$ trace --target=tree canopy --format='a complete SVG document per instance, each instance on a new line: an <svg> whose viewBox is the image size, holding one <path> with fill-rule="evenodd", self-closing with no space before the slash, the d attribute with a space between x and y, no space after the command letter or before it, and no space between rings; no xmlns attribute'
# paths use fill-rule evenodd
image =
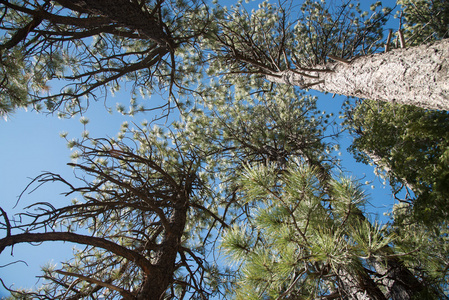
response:
<svg viewBox="0 0 449 300"><path fill-rule="evenodd" d="M168 111L177 100L174 90L192 91L201 80L203 71L210 75L218 73L242 73L265 78L274 82L346 95L393 102L408 103L427 108L448 110L445 53L445 39L438 52L433 49L439 45L405 51L368 57L385 45L382 39L383 27L392 9L383 7L379 1L370 6L371 13L362 11L358 2L344 1L338 6L324 2L305 1L297 7L287 3L273 4L263 2L250 14L240 2L228 8L197 1L45 1L1 2L4 11L1 22L4 35L1 47L2 88L4 92L1 103L3 114L13 111L15 107L29 106L69 115L86 110L90 99L101 99L125 86L131 88L132 113L146 110L146 105L135 103L139 93L144 97L162 89L169 100L164 106ZM412 68L425 64L430 73L417 72ZM410 57L404 65L398 65L397 56ZM369 72L362 71L372 58L374 63ZM434 86L421 85L422 81L435 82ZM403 68L410 69L411 76L404 76ZM408 13L411 22L415 13ZM373 76L381 72L385 77ZM344 66L353 65L352 71ZM438 10L440 6L428 8ZM388 62L379 65L378 61Z"/></svg>
<svg viewBox="0 0 449 300"><path fill-rule="evenodd" d="M43 269L43 285L35 291L13 290L2 280L13 298L34 299L243 299L440 299L448 296L447 191L447 112L351 99L345 113L326 113L319 110L316 97L303 90L325 83L321 74L335 73L345 65L371 57L392 57L382 53L384 25L392 11L377 2L372 4L370 13L362 11L358 2L304 1L296 7L293 2L271 3L266 0L250 11L241 1L230 7L198 1L111 1L107 0L1 1L3 38L0 43L1 89L0 111L6 115L23 106L71 117L88 109L89 101L108 98L108 94L130 86L131 108L127 114L154 110L167 117L164 127L148 121L137 124L124 123L116 138L93 138L86 134L77 140L66 140L73 151L71 164L77 179L72 181L50 171L42 174L29 183L28 190L58 182L66 186L65 196L74 198L71 204L61 205L51 202L36 202L14 217L0 207L0 255L5 255L10 246L51 241L65 241L79 245L72 258L59 267ZM355 137L350 149L361 162L373 162L389 181L398 200L390 213L390 220L382 223L369 217L367 185L348 174L338 156L341 134ZM426 20L434 10L446 22L446 5L425 1L420 11L413 8L422 1L399 1L403 6L401 18L405 29L401 32L413 46L447 37L446 26ZM288 82L286 71L312 80L312 84ZM158 108L145 98L159 92L166 101ZM401 196L403 186L414 195Z"/></svg>
<svg viewBox="0 0 449 300"><path fill-rule="evenodd" d="M384 172L393 187L394 193L407 190L406 196L401 198L414 206L413 212L419 220L429 223L447 220L446 210L447 186L448 179L446 170L448 165L447 156L447 136L448 116L446 111L423 110L415 107L369 101L361 101L348 112L347 126L353 131L355 139L350 149L357 159L366 163L373 162L381 173ZM449 8L449 4L445 1L440 2L428 1L399 1L403 8L401 15L404 19L404 29L403 34L408 43L415 45L428 41L437 40L447 37L449 30L449 21L447 13ZM438 18L442 22L435 22Z"/></svg>
<svg viewBox="0 0 449 300"><path fill-rule="evenodd" d="M83 111L89 104L82 99L103 99L107 94L118 90L124 82L131 87L131 97L136 98L139 93L146 95L159 88L168 87L170 92L177 83L177 69L182 69L183 60L177 60L175 55L186 51L184 45L194 46L197 37L204 32L209 19L207 8L202 2L191 1L185 2L181 1L86 1L1 1L3 12L1 22L4 33L1 47L2 87L2 111L7 112L18 106L34 105L39 110L44 105L47 110L71 114ZM58 90L49 88L54 84L58 86Z"/></svg>

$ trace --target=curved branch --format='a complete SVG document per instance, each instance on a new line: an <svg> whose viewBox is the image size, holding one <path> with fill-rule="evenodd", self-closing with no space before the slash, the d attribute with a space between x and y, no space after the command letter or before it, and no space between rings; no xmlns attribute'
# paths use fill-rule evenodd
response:
<svg viewBox="0 0 449 300"><path fill-rule="evenodd" d="M99 285L100 286L105 287L111 290L115 290L115 291L119 292L123 299L134 299L134 296L128 291L108 283L102 282L102 281L79 274L64 271L60 270L55 270L55 272L60 274L63 275L76 277L82 280Z"/></svg>
<svg viewBox="0 0 449 300"><path fill-rule="evenodd" d="M39 26L43 19L38 17L34 17L31 21L22 28L18 29L16 33L12 36L12 38L2 45L0 45L0 49L6 49L8 50L12 48L18 44L22 41L24 41L30 32L34 30L37 26Z"/></svg>
<svg viewBox="0 0 449 300"><path fill-rule="evenodd" d="M1 254L6 247L21 243L38 243L48 241L65 241L97 247L104 249L133 262L142 269L144 273L149 274L151 270L154 270L154 266L142 255L103 238L89 236L66 232L49 232L45 233L26 233L8 236L0 240L0 252Z"/></svg>
<svg viewBox="0 0 449 300"><path fill-rule="evenodd" d="M0 207L0 211L3 216L5 220L5 224L7 233L6 232L7 236L7 237L11 236L11 225L6 212Z"/></svg>

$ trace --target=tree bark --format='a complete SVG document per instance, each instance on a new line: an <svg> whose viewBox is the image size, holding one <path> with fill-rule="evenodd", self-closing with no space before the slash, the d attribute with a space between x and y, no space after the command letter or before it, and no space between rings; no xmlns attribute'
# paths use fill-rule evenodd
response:
<svg viewBox="0 0 449 300"><path fill-rule="evenodd" d="M309 69L285 70L265 76L269 80L276 83L295 85L305 88L310 88L318 91L355 97L418 106L428 109L449 110L449 38L434 43L415 47L393 50L388 52L359 57L346 62L342 60L324 65Z"/></svg>
<svg viewBox="0 0 449 300"><path fill-rule="evenodd" d="M342 282L344 291L349 299L354 300L384 300L388 299L385 296L376 284L362 268L356 272L348 272L342 268L338 270L339 280Z"/></svg>
<svg viewBox="0 0 449 300"><path fill-rule="evenodd" d="M181 239L183 235L187 218L187 212L188 208L187 201L188 197L179 197L174 206L174 208L169 219L169 228L165 228L165 234L154 255L152 261L154 268L153 272L147 274L145 281L142 285L140 290L136 298L137 300L152 299L164 299L165 292L170 284L173 280L173 275L176 270L175 262L181 245Z"/></svg>
<svg viewBox="0 0 449 300"><path fill-rule="evenodd" d="M385 258L385 261L377 260L373 261L373 265L377 273L382 276L382 284L386 287L388 299L397 300L404 300L415 299L426 289L417 279L403 264L397 257ZM391 248L386 248L386 252L391 252Z"/></svg>
<svg viewBox="0 0 449 300"><path fill-rule="evenodd" d="M399 178L404 185L409 189L416 192L418 188L416 188L405 179L399 177L395 175L393 171L388 164L382 162L382 158L378 155L376 153L367 151L362 149L362 152L368 156L372 161L375 166L386 173L389 176Z"/></svg>
<svg viewBox="0 0 449 300"><path fill-rule="evenodd" d="M39 243L47 241L65 241L92 246L104 249L132 261L142 269L145 273L149 273L155 270L153 266L145 257L138 253L108 240L99 237L89 236L68 232L48 232L44 233L26 233L8 236L0 240L0 255L6 247L22 243Z"/></svg>

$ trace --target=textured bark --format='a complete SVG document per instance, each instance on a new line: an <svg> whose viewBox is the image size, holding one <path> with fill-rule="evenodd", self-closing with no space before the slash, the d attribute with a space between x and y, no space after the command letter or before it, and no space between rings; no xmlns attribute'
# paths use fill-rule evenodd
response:
<svg viewBox="0 0 449 300"><path fill-rule="evenodd" d="M389 299L396 300L401 300L416 299L425 289L421 282L409 271L397 257L387 257L384 261L378 260L373 261L373 265L377 273L382 276L382 282L386 289L387 290ZM391 248L388 247L384 247L385 255L393 254Z"/></svg>
<svg viewBox="0 0 449 300"><path fill-rule="evenodd" d="M89 236L68 232L47 232L45 233L26 233L8 236L0 240L0 252L1 254L6 247L22 243L39 243L47 241L67 241L80 244L89 245L107 250L119 256L126 258L135 263L146 273L152 272L153 268L152 264L143 256L140 254L103 238Z"/></svg>
<svg viewBox="0 0 449 300"><path fill-rule="evenodd" d="M359 270L358 272L354 272L354 271L350 273L343 269L338 270L339 280L342 282L344 291L349 299L358 300L388 300L376 284L363 269Z"/></svg>
<svg viewBox="0 0 449 300"><path fill-rule="evenodd" d="M277 83L296 85L305 88L309 88L324 92L356 97L417 106L429 109L449 110L449 38L441 41L421 46L402 49L396 49L389 52L376 54L355 58L348 62L337 62L315 67L314 70L287 70L267 75L267 80Z"/></svg>

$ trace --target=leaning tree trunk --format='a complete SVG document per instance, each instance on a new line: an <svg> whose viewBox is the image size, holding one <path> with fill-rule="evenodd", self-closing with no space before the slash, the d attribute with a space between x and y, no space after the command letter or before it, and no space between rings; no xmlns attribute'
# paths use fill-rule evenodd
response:
<svg viewBox="0 0 449 300"><path fill-rule="evenodd" d="M342 285L342 288L346 294L346 298L353 300L385 300L387 299L379 288L376 284L373 279L372 280L363 268L355 272L349 272L343 268L340 268L337 274L338 278Z"/></svg>
<svg viewBox="0 0 449 300"><path fill-rule="evenodd" d="M381 281L387 291L388 299L397 300L403 300L416 299L426 289L423 285L412 273L395 254L394 250L387 244L375 253L378 258L373 259L370 261L378 274L382 279ZM367 220L359 209L353 208L354 212L353 213L354 217L357 218L360 223L366 223L371 227L371 223Z"/></svg>
<svg viewBox="0 0 449 300"><path fill-rule="evenodd" d="M324 92L356 97L417 106L429 109L449 110L449 38L434 43L415 47L393 50L389 52L370 55L355 58L349 61L332 57L336 62L309 69L285 70L267 76L268 80L277 83L296 85L305 88L309 88Z"/></svg>
<svg viewBox="0 0 449 300"><path fill-rule="evenodd" d="M377 259L372 261L374 267L376 271L382 278L382 283L385 287L389 299L396 300L404 300L417 299L420 294L424 293L426 288L404 265L397 257L391 256L383 260L381 259ZM383 251L388 255L388 253L393 254L390 247L384 247Z"/></svg>
<svg viewBox="0 0 449 300"><path fill-rule="evenodd" d="M400 182L406 187L411 190L415 192L417 192L417 188L415 187L404 178L400 178L394 174L393 170L390 167L387 163L382 162L382 158L378 155L376 153L367 151L362 149L361 151L369 157L375 166L377 168L380 170L385 172L388 177L394 177L400 179Z"/></svg>
<svg viewBox="0 0 449 300"><path fill-rule="evenodd" d="M376 271L382 278L382 282L386 289L390 299L397 300L407 300L415 298L427 288L410 272L410 271L397 256L394 256L394 252L389 246L385 246L380 251L385 254L386 259L377 259L371 260ZM387 173L391 177L393 172L387 164L383 163L380 157L373 153L364 151L364 153L369 156L375 165ZM402 182L411 190L417 190L404 179L401 178Z"/></svg>

